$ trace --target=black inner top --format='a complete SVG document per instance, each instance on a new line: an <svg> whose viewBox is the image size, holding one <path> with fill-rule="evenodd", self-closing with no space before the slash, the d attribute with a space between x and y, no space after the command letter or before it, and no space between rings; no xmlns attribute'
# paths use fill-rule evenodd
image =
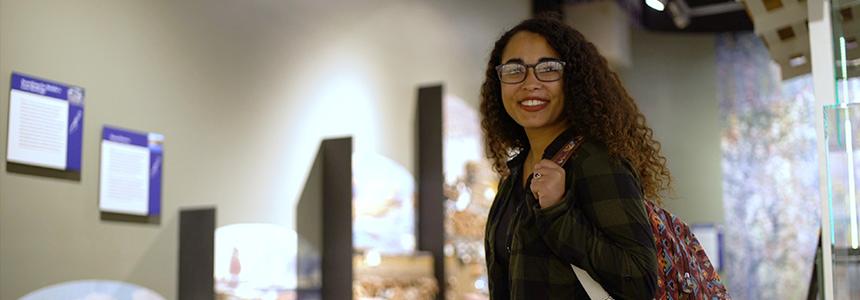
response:
<svg viewBox="0 0 860 300"><path fill-rule="evenodd" d="M502 212L497 229L495 233L495 248L496 258L500 271L504 274L504 278L509 278L509 268L510 253L508 247L509 235L508 231L514 216L516 208L525 200L524 187L520 184L521 180L517 180L509 198L503 203ZM509 290L508 281L496 283L494 288L498 289L504 295L510 294Z"/></svg>

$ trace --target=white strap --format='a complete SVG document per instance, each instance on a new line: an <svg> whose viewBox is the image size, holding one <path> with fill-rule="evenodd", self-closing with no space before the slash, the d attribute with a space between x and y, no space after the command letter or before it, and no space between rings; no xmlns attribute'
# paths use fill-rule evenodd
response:
<svg viewBox="0 0 860 300"><path fill-rule="evenodd" d="M609 300L613 299L603 287L597 282L584 270L572 264L570 264L580 282L586 291L588 295L591 300Z"/></svg>

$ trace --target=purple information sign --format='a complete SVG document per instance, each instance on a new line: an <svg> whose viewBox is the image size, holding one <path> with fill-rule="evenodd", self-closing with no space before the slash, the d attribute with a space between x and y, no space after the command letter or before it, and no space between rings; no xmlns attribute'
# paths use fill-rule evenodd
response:
<svg viewBox="0 0 860 300"><path fill-rule="evenodd" d="M80 172L81 165L84 101L85 92L83 88L64 84L13 72L10 84L10 98L9 127L7 149L7 161L56 169Z"/></svg>
<svg viewBox="0 0 860 300"><path fill-rule="evenodd" d="M102 135L102 150L100 185L100 210L109 212L149 216L160 215L161 201L161 185L163 158L163 136L155 133L146 133L105 126Z"/></svg>

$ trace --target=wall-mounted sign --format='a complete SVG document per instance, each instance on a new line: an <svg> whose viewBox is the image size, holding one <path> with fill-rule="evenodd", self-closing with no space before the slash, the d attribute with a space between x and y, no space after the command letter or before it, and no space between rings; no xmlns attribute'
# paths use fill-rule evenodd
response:
<svg viewBox="0 0 860 300"><path fill-rule="evenodd" d="M691 232L698 240L707 254L715 270L722 271L723 251L724 240L722 227L715 224L692 224L690 227Z"/></svg>
<svg viewBox="0 0 860 300"><path fill-rule="evenodd" d="M100 187L100 199L99 204L101 211L105 212L149 216L159 215L161 203L161 189L163 146L163 136L155 133L143 133L105 126L103 130L101 146Z"/></svg>
<svg viewBox="0 0 860 300"><path fill-rule="evenodd" d="M10 102L7 153L7 161L17 163L62 170L79 172L81 168L81 158L83 123L84 89L82 88L28 76L13 72L10 87Z"/></svg>

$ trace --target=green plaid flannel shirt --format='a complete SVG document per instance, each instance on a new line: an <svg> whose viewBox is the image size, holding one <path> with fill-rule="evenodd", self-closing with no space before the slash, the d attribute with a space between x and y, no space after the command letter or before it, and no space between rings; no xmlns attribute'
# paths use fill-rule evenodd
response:
<svg viewBox="0 0 860 300"><path fill-rule="evenodd" d="M654 239L645 208L639 182L628 164L615 163L610 157L606 146L587 140L564 166L566 173L566 192L562 203L542 210L527 185L523 196L512 195L513 184L521 184L520 175L527 150L509 162L510 175L501 182L490 212L485 234L485 247L491 299L576 299L586 295L570 266L574 264L585 270L616 299L653 299L657 282L657 263ZM495 240L503 201L514 201L515 212L511 219L509 252L510 256L507 277L499 268L495 252ZM570 138L567 132L557 138L546 150L543 157L548 159ZM494 285L507 280L511 296L494 293Z"/></svg>

